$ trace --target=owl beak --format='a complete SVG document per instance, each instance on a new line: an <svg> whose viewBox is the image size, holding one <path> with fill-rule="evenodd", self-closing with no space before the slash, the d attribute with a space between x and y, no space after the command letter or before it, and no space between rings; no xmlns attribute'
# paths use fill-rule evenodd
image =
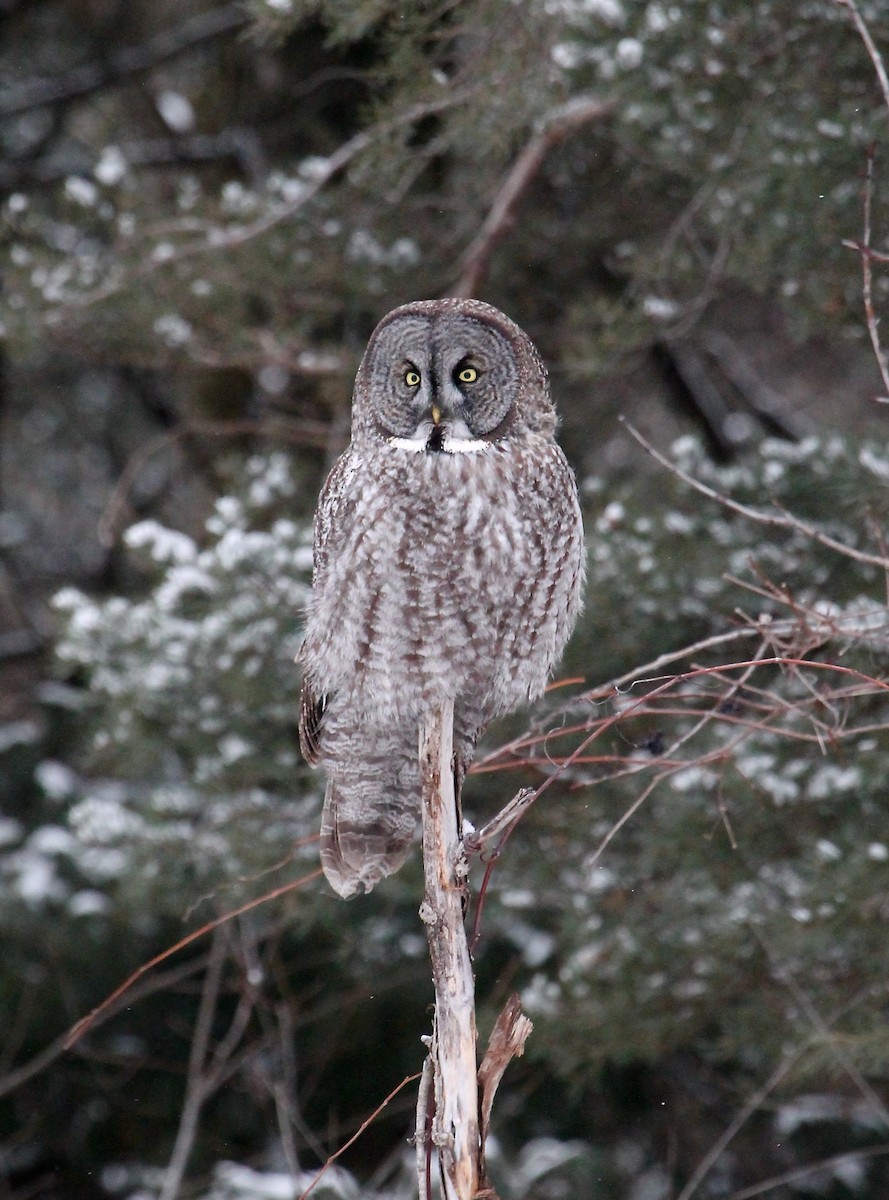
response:
<svg viewBox="0 0 889 1200"><path fill-rule="evenodd" d="M431 407L431 413L433 424L436 426L440 425L442 413L440 407L434 404Z"/></svg>

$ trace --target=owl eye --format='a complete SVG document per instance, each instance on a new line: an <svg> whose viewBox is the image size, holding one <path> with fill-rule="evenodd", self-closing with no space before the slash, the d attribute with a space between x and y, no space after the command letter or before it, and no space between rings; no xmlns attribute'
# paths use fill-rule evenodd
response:
<svg viewBox="0 0 889 1200"><path fill-rule="evenodd" d="M478 371L473 367L463 367L457 374L458 381L465 383L474 383L478 378Z"/></svg>
<svg viewBox="0 0 889 1200"><path fill-rule="evenodd" d="M421 376L415 369L409 369L405 372L404 381L407 386L413 388L418 387L421 381Z"/></svg>

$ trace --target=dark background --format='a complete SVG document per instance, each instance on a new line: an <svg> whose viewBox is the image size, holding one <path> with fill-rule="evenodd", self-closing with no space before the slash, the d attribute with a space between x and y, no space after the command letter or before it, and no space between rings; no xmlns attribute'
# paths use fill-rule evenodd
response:
<svg viewBox="0 0 889 1200"><path fill-rule="evenodd" d="M295 750L296 648L309 574L309 522L323 474L347 440L350 384L368 332L391 306L413 298L470 292L501 307L529 331L549 364L566 448L584 493L591 558L587 611L563 670L593 686L736 623L738 607L785 613L778 600L736 589L726 575L787 586L805 605L885 605L884 574L792 533L746 522L695 496L643 453L618 420L623 415L658 446L750 505L784 505L846 545L885 554L887 408L863 306L861 256L869 154L872 246L888 247L887 106L852 11L838 3L448 2L246 3L0 0L0 190L3 196L0 406L0 1196L27 1200L196 1196L222 1200L298 1195L309 1175L420 1061L430 996L416 863L369 898L343 907L317 881L209 932L154 968L68 1052L64 1032L137 969L200 925L313 869L320 785ZM643 785L579 772L533 810L495 873L477 965L483 1036L510 989L519 989L536 1025L525 1060L512 1065L496 1106L494 1167L503 1197L678 1197L719 1136L791 1052L800 1051L693 1194L741 1199L766 1180L824 1163L767 1191L777 1197L885 1196L888 1038L885 1029L885 705L878 690L853 697L822 706L837 737L803 742L760 732L712 767L701 764L722 734L691 746L690 770L641 812L595 866L588 857ZM330 1195L409 1195L410 1084L330 1173ZM669 715L626 723L608 751L656 760L673 727ZM488 814L542 769L527 762L518 773L473 776L467 802ZM881 680L888 654L884 633L825 651ZM878 51L889 35L885 3L859 4ZM879 317L889 277L875 261L872 302ZM492 733L491 747L521 731L528 715Z"/></svg>

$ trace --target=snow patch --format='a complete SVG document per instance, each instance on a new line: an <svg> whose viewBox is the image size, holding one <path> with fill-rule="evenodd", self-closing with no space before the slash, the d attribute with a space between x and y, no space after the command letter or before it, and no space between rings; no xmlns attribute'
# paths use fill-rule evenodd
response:
<svg viewBox="0 0 889 1200"><path fill-rule="evenodd" d="M145 549L156 562L167 564L181 564L193 562L197 555L197 548L193 540L186 535L164 527L154 520L146 520L129 527L124 534L125 544L133 550Z"/></svg>
<svg viewBox="0 0 889 1200"><path fill-rule="evenodd" d="M196 125L196 115L190 100L180 92L171 90L163 90L155 98L155 105L159 114L164 122L173 132L180 133L190 132Z"/></svg>
<svg viewBox="0 0 889 1200"><path fill-rule="evenodd" d="M128 163L121 149L115 145L107 145L101 152L93 171L95 178L104 186L114 186L122 180L128 170Z"/></svg>
<svg viewBox="0 0 889 1200"><path fill-rule="evenodd" d="M75 793L77 785L77 775L69 766L54 760L45 760L36 767L34 774L36 781L48 798L58 801L63 800Z"/></svg>

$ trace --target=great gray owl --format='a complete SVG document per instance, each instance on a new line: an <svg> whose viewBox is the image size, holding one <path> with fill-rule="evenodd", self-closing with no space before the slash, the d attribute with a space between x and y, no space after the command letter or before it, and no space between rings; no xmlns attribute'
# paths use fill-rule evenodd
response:
<svg viewBox="0 0 889 1200"><path fill-rule="evenodd" d="M402 865L410 849L419 816L418 718L446 697L454 700L455 772L461 781L485 724L540 695L579 614L583 577L583 531L574 477L554 437L556 418L543 362L525 332L495 308L476 300L446 299L409 303L386 315L372 334L355 381L350 445L335 465L321 493L315 519L313 591L299 660L304 668L299 734L305 759L323 764L328 779L321 828L321 861L329 883L344 898L371 887Z"/></svg>

